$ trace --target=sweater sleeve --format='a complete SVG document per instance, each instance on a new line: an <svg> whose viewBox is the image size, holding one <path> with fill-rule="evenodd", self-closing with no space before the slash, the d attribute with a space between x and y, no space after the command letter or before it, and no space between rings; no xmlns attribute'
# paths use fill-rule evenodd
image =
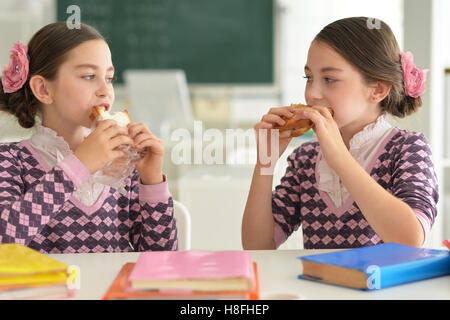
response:
<svg viewBox="0 0 450 320"><path fill-rule="evenodd" d="M294 231L298 229L301 224L300 204L299 191L300 193L299 166L299 161L297 158L298 149L287 158L288 165L285 174L281 179L280 183L272 193L272 211L275 224L274 225L274 240L277 249Z"/></svg>
<svg viewBox="0 0 450 320"><path fill-rule="evenodd" d="M178 250L177 231L173 208L173 200L168 188L168 184L165 175L162 183L155 185L144 185L140 183L139 173L135 170L132 174L131 182L130 203L130 218L132 222L130 230L130 240L135 250L139 251Z"/></svg>
<svg viewBox="0 0 450 320"><path fill-rule="evenodd" d="M27 190L21 175L22 169L22 163L11 152L9 145L0 145L0 243L16 243L27 245L59 211L75 190L90 174L80 161L73 155L67 157L60 163L37 180Z"/></svg>
<svg viewBox="0 0 450 320"><path fill-rule="evenodd" d="M432 159L432 153L426 137L422 134L415 134L407 137L401 148L400 152L394 163L393 174L393 195L405 202L412 208L417 218L424 229L425 239L431 229L437 214L438 190L437 178Z"/></svg>

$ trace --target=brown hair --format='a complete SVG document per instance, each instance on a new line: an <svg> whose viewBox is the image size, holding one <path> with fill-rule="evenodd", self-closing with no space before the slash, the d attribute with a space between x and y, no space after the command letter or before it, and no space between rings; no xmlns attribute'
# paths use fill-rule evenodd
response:
<svg viewBox="0 0 450 320"><path fill-rule="evenodd" d="M103 36L94 28L88 25L82 23L80 29L69 29L65 22L56 22L45 26L35 33L28 44L29 68L29 72L27 80L21 89L12 93L5 93L0 81L0 111L6 111L16 116L20 125L25 128L30 128L34 126L37 112L40 106L40 102L34 95L29 85L30 78L34 75L40 75L49 80L53 80L57 73L59 67L65 60L70 50L87 41L100 39L104 40Z"/></svg>
<svg viewBox="0 0 450 320"><path fill-rule="evenodd" d="M376 19L373 25L373 19L366 17L352 17L335 21L328 25L319 32L314 40L320 41L329 45L359 70L367 83L371 83L379 81L388 83L392 86L389 93L380 104L382 111L386 112L398 117L403 117L417 111L422 104L421 97L415 98L406 95L403 74L400 57L400 50L395 37L389 26L381 20Z"/></svg>

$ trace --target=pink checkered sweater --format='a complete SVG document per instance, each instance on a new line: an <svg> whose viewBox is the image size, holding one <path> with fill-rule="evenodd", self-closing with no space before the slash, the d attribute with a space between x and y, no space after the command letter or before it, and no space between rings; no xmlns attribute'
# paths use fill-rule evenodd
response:
<svg viewBox="0 0 450 320"><path fill-rule="evenodd" d="M384 243L368 223L358 206L350 196L338 209L328 195L317 187L319 179L317 172L317 167L321 157L320 147L318 141L311 141L303 144L289 156L287 170L279 185L273 190L272 203L272 208L275 225L274 239L277 248L296 230L302 225L304 249L349 248L374 245ZM367 170L371 177L390 193L408 204L413 210L422 225L426 235L431 228L437 213L438 187L430 148L427 140L423 134L395 128L384 140L369 166Z"/></svg>
<svg viewBox="0 0 450 320"><path fill-rule="evenodd" d="M73 192L89 178L89 171L72 153L52 169L48 168L45 162L26 140L21 142L0 144L0 243L19 243L30 247L43 253L116 252L159 250L177 250L177 231L173 213L173 202L166 182L156 185L142 185L136 170L126 179L125 195L106 185L97 201L91 206L86 206L73 196Z"/></svg>

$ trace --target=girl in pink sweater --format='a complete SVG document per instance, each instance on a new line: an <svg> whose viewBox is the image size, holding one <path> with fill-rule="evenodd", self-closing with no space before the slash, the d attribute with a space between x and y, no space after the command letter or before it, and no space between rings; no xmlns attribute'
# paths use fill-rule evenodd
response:
<svg viewBox="0 0 450 320"><path fill-rule="evenodd" d="M0 144L0 243L16 243L23 244L44 253L115 252L177 249L177 231L173 213L173 204L165 176L162 172L164 149L162 142L142 123L130 123L127 128L121 128L114 120L104 120L86 137L86 129L92 125L89 116L93 107L101 105L109 109L114 101L114 69L109 48L103 37L92 27L82 24L80 29L68 29L64 21L45 26L37 32L26 46L19 42L14 45L8 67L3 70L0 88L0 109L14 114L23 128L35 127L35 133L29 140L13 143ZM146 150L145 155L137 162L134 170L125 180L121 192L111 187L101 184L93 179L93 174L106 167L110 163L126 155L116 147L126 145ZM41 124L35 124L37 114L41 116Z"/></svg>
<svg viewBox="0 0 450 320"><path fill-rule="evenodd" d="M306 87L305 92L306 103L313 108L294 109L290 107L272 108L255 127L259 149L266 150L272 140L260 138L260 132L269 130L276 125L283 125L286 118L311 119L316 138L298 147L289 157L287 170L279 185L272 191L272 174L264 174L265 165L260 160L256 165L243 219L242 232L243 246L247 249L275 249L301 226L303 233L303 244L305 249L342 248L368 246L386 242L394 242L416 246L422 246L437 214L438 186L429 143L423 134L393 127L387 122L386 114L403 117L416 111L422 105L421 96L425 89L425 71L415 66L410 52L402 53L389 26L380 21L380 28L374 28L370 18L359 17L338 20L325 27L311 43L305 68ZM279 147L279 155L284 151L291 140L290 131L284 131L275 141ZM334 116L325 108L332 107Z"/></svg>

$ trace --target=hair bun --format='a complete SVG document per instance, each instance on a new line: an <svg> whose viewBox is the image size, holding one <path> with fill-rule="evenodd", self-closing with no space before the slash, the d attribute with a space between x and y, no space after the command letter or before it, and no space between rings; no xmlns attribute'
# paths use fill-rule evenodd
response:
<svg viewBox="0 0 450 320"><path fill-rule="evenodd" d="M35 117L37 113L38 104L37 100L31 92L27 92L30 90L27 85L22 88L14 92L9 94L3 92L3 87L1 87L0 96L0 110L4 111L16 116L18 120L20 126L24 128L30 128L34 126L35 122Z"/></svg>

